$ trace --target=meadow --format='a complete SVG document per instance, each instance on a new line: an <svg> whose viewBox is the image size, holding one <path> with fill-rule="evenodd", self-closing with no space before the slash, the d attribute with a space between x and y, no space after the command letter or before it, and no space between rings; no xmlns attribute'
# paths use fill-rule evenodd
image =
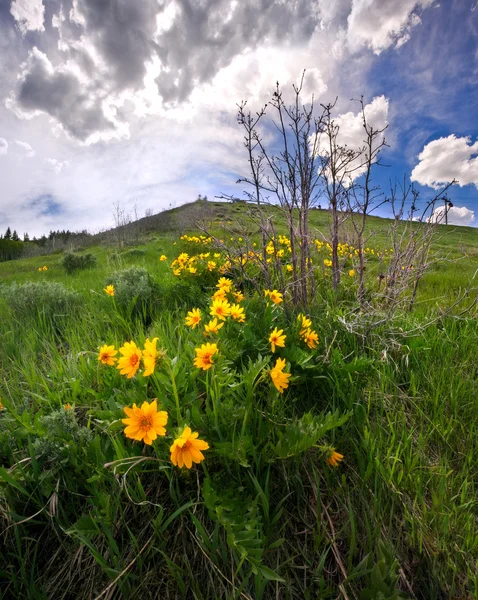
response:
<svg viewBox="0 0 478 600"><path fill-rule="evenodd" d="M421 280L413 311L399 311L381 323L381 305L374 306L378 326L357 328L362 313L355 297L356 276L351 233L343 230L344 270L339 294L331 292L327 245L319 235L328 229L328 211L310 211L311 233L317 240L313 253L317 284L314 301L306 310L292 306L274 284L267 288L249 264L251 279L241 277L242 267L223 250L227 244L237 248L245 240L260 243L246 204L209 203L206 215L214 235L226 241L221 247L196 225L194 204L156 217L142 230L140 243L119 246L100 240L79 254L93 253L96 263L67 274L61 253L0 263L0 542L0 590L3 598L48 599L152 598L237 599L416 599L478 598L478 419L477 309L478 231L470 228L438 227L433 247L436 259ZM367 286L379 292L379 270L392 259L388 220L369 219ZM278 260L288 278L288 243L273 206L270 217L277 220Z"/></svg>

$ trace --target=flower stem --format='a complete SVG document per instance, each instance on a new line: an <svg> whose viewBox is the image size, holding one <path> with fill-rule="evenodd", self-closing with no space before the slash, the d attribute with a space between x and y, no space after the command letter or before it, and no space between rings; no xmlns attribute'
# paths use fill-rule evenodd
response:
<svg viewBox="0 0 478 600"><path fill-rule="evenodd" d="M180 425L182 421L182 417L181 415L179 398L173 370L170 365L168 361L167 363L167 367L170 375L173 392L174 397L176 405L177 420L177 424Z"/></svg>

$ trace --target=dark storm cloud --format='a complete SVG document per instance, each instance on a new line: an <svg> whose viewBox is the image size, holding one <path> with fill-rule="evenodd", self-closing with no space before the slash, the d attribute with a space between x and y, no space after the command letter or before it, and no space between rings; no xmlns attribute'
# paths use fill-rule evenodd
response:
<svg viewBox="0 0 478 600"><path fill-rule="evenodd" d="M70 134L79 139L83 140L96 131L112 129L113 125L104 116L99 99L92 101L85 87L73 73L60 70L55 71L44 54L34 49L30 55L26 67L26 71L18 93L17 100L23 109L34 111L42 111L56 118Z"/></svg>
<svg viewBox="0 0 478 600"><path fill-rule="evenodd" d="M85 20L85 27L90 40L101 55L112 71L112 77L117 88L124 89L140 85L145 74L145 63L159 48L153 40L153 36L156 29L156 17L159 11L159 5L157 0L83 0L77 4L79 12Z"/></svg>
<svg viewBox="0 0 478 600"><path fill-rule="evenodd" d="M163 68L156 81L159 94L166 103L184 102L197 85L211 81L219 70L231 63L235 56L264 44L297 46L306 44L317 26L318 10L314 0L297 0L289 2L278 0L180 0L176 3L145 0L55 0L50 6L42 35L48 38L34 48L25 63L16 92L16 102L21 112L41 111L55 118L71 136L83 141L95 133L112 131L119 125L104 115L104 102L115 104L117 94L125 90L132 92L142 89L147 61L157 56ZM172 4L175 8L174 18L156 37L158 17L160 26ZM51 6L55 6L59 12L53 15Z"/></svg>

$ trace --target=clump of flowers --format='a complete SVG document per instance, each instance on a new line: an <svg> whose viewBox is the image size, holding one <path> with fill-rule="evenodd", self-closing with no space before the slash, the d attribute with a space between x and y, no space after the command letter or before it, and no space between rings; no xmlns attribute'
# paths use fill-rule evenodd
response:
<svg viewBox="0 0 478 600"><path fill-rule="evenodd" d="M115 289L113 285L107 285L104 289L104 291L107 295L112 296L116 295L115 294Z"/></svg>
<svg viewBox="0 0 478 600"><path fill-rule="evenodd" d="M271 333L269 337L269 341L271 345L271 350L274 354L276 347L285 347L285 343L286 335L284 334L282 329L278 331L277 326Z"/></svg>
<svg viewBox="0 0 478 600"><path fill-rule="evenodd" d="M171 462L176 466L181 468L185 466L189 469L191 468L193 463L199 464L205 458L201 451L209 448L208 442L198 439L199 434L196 432L192 432L191 427L185 427L181 434L174 441L170 448L171 458Z"/></svg>
<svg viewBox="0 0 478 600"><path fill-rule="evenodd" d="M289 386L288 379L291 377L291 373L285 373L284 370L286 366L286 362L285 359L278 358L275 365L270 372L270 376L274 385L280 393L283 393L285 389Z"/></svg>
<svg viewBox="0 0 478 600"><path fill-rule="evenodd" d="M124 411L128 418L122 419L122 422L127 425L124 431L127 438L139 441L143 440L145 444L150 445L159 436L166 436L165 426L168 420L168 415L166 411L158 411L157 402L156 398L150 403L146 401L139 408L135 403L132 408L128 407L124 407Z"/></svg>
<svg viewBox="0 0 478 600"><path fill-rule="evenodd" d="M196 358L194 360L194 365L199 368L206 370L210 369L214 363L213 364L212 357L218 353L218 348L216 344L207 343L198 348L195 349L196 354Z"/></svg>
<svg viewBox="0 0 478 600"><path fill-rule="evenodd" d="M303 314L301 313L297 316L299 324L300 330L299 335L309 348L314 349L317 347L318 341L318 335L312 328L312 321Z"/></svg>

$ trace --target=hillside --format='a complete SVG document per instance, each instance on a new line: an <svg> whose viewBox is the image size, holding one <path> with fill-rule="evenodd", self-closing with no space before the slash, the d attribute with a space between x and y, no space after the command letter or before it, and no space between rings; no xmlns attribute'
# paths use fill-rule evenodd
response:
<svg viewBox="0 0 478 600"><path fill-rule="evenodd" d="M267 289L254 261L247 265L251 276L237 268L237 257L201 238L200 221L235 249L247 235L254 245L258 230L250 205L195 202L141 221L132 231L118 231L79 252L92 254L97 263L67 274L60 253L0 263L0 528L5 551L0 556L0 594L6 598L149 598L278 600L390 598L416 600L443 598L472 600L478 592L476 573L478 528L476 519L477 387L476 339L478 335L477 307L466 313L477 294L472 278L478 266L478 231L466 228L438 228L433 251L442 255L420 282L415 308L387 313L379 273L391 260L388 219L371 219L366 280L370 303L363 308L356 302L356 277L349 245L342 253L345 266L338 294L332 294L327 245L314 247L315 292L307 308L293 306L289 292ZM328 230L328 212L311 211L312 234L318 238ZM291 277L288 239L281 240L280 276ZM284 230L276 207L268 208L277 234ZM451 312L446 310L465 290L469 292ZM352 243L351 232L344 227L343 240Z"/></svg>

